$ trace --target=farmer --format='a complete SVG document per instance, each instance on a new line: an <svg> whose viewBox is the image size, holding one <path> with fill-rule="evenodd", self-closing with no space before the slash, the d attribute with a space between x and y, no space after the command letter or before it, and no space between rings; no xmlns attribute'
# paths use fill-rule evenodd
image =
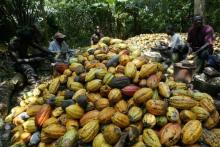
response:
<svg viewBox="0 0 220 147"><path fill-rule="evenodd" d="M67 36L59 32L57 32L54 36L54 40L51 42L50 43L48 50L56 55L55 58L56 61L64 61L68 58L67 55L68 50L69 52L69 47L65 41L65 37Z"/></svg>
<svg viewBox="0 0 220 147"><path fill-rule="evenodd" d="M184 44L180 35L181 34L176 33L175 30L175 29L173 25L168 25L166 29L167 34L171 37L169 41L168 48L169 48L171 52L171 56L173 63L178 62L184 59L188 51L187 52L187 48Z"/></svg>
<svg viewBox="0 0 220 147"><path fill-rule="evenodd" d="M10 40L10 42L8 46L10 55L12 59L15 63L14 66L16 71L23 74L26 77L28 84L33 84L37 83L37 75L33 66L38 62L44 60L46 56L50 54L50 52L46 50L42 47L39 44L38 38L36 38L36 34L38 30L37 30L35 25L34 25L31 27L24 28L17 32L17 36ZM37 49L37 51L40 51L40 53L34 55L33 52L31 53L28 52L29 47L32 47L33 49ZM33 50L34 51L36 52L36 50Z"/></svg>
<svg viewBox="0 0 220 147"><path fill-rule="evenodd" d="M197 56L196 57L196 72L202 72L203 69L205 65L205 63L213 53L213 51L214 31L212 27L208 25L204 25L203 22L203 17L198 15L193 17L193 24L190 28L188 32L188 36L187 40L189 48L189 53L191 53L195 52Z"/></svg>
<svg viewBox="0 0 220 147"><path fill-rule="evenodd" d="M91 45L93 45L97 44L102 37L104 37L104 36L101 31L99 26L96 26L96 28L93 35L91 37Z"/></svg>

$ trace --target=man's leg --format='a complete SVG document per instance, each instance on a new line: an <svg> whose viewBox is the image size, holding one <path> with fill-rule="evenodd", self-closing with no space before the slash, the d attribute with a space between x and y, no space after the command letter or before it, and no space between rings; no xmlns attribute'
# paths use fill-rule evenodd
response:
<svg viewBox="0 0 220 147"><path fill-rule="evenodd" d="M205 64L205 60L199 57L196 57L195 61L196 65L195 73L201 73L203 71Z"/></svg>
<svg viewBox="0 0 220 147"><path fill-rule="evenodd" d="M189 50L188 46L185 44L180 46L182 47L181 48L182 60L186 59L187 55L189 51Z"/></svg>
<svg viewBox="0 0 220 147"><path fill-rule="evenodd" d="M201 52L198 56L196 60L196 71L194 72L198 73L201 73L205 67L205 62L207 61L210 54L208 50L205 50Z"/></svg>
<svg viewBox="0 0 220 147"><path fill-rule="evenodd" d="M36 75L35 71L31 65L27 64L23 64L21 65L23 73L26 77L27 78L27 82L30 84L36 84L37 82L37 73Z"/></svg>
<svg viewBox="0 0 220 147"><path fill-rule="evenodd" d="M175 63L179 61L179 53L172 53L171 58L172 58L172 62Z"/></svg>

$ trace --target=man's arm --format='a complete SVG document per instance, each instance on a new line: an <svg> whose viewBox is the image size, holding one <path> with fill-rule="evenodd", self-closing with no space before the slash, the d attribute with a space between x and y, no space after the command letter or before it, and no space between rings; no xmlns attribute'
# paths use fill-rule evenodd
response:
<svg viewBox="0 0 220 147"><path fill-rule="evenodd" d="M188 48L188 55L192 53L193 52L192 45L192 28L189 28L187 37L187 41L186 45Z"/></svg>
<svg viewBox="0 0 220 147"><path fill-rule="evenodd" d="M11 52L11 54L18 64L19 63L29 63L35 61L40 61L44 59L44 58L39 57L31 58L19 58L17 54L15 53L17 52Z"/></svg>
<svg viewBox="0 0 220 147"><path fill-rule="evenodd" d="M214 36L214 31L212 27L211 26L207 26L205 30L205 34L206 34L204 38L205 41L207 45L208 43L208 46L207 46L210 52L213 52L213 48Z"/></svg>
<svg viewBox="0 0 220 147"><path fill-rule="evenodd" d="M90 39L91 46L92 45L94 45L94 43L93 39L94 35L92 35Z"/></svg>
<svg viewBox="0 0 220 147"><path fill-rule="evenodd" d="M205 37L204 38L205 42L210 44L211 46L213 44L214 38L214 31L212 27L211 26L207 26L205 30Z"/></svg>
<svg viewBox="0 0 220 147"><path fill-rule="evenodd" d="M39 50L44 53L50 54L52 52L48 52L50 51L46 49L38 44L34 42L33 41L30 45L34 48L38 49Z"/></svg>
<svg viewBox="0 0 220 147"><path fill-rule="evenodd" d="M181 39L180 35L176 34L173 36L172 35L171 41L169 45L169 47L170 47L172 52L177 49L178 43L179 41L180 43Z"/></svg>

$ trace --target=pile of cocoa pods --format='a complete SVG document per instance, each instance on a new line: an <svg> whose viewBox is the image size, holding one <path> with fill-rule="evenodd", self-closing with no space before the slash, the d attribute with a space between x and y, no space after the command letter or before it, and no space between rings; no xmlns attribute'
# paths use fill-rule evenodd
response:
<svg viewBox="0 0 220 147"><path fill-rule="evenodd" d="M214 147L220 147L220 128L217 128L219 123L219 114L210 95L194 90L188 88L187 84L175 81L172 77L164 76L166 71L160 63L150 61L141 55L141 50L130 46L123 40L106 37L103 37L98 44L93 46L87 51L73 59L67 68L57 76L48 81L43 82L34 89L24 96L19 105L13 108L9 114L5 119L5 122L13 125L11 141L12 147L18 146L57 147L89 146L96 147L127 146L136 147L143 147L148 146L152 147L171 146L189 146L198 147L205 144Z"/></svg>

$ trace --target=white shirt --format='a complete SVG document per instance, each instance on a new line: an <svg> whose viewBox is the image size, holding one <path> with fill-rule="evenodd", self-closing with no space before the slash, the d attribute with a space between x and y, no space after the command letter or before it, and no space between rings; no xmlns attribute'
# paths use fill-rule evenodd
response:
<svg viewBox="0 0 220 147"><path fill-rule="evenodd" d="M172 37L171 35L169 46L169 47L174 48L180 45L183 45L184 44L181 38L180 34L175 33Z"/></svg>
<svg viewBox="0 0 220 147"><path fill-rule="evenodd" d="M65 52L69 50L69 47L65 41L64 40L61 44L61 47L55 39L54 41L50 42L50 44L48 50L52 52L58 53L61 52Z"/></svg>

